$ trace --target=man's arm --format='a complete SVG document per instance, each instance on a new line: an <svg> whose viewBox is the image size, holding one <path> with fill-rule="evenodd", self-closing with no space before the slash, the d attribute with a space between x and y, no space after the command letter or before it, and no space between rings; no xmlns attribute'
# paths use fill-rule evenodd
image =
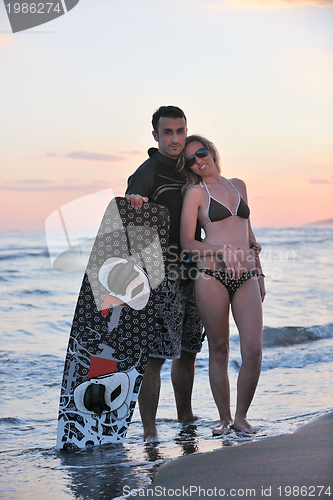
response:
<svg viewBox="0 0 333 500"><path fill-rule="evenodd" d="M131 203L132 207L136 209L140 208L144 202L148 202L152 195L153 170L146 162L142 165L129 177L127 189L125 195L128 202Z"/></svg>
<svg viewBox="0 0 333 500"><path fill-rule="evenodd" d="M129 203L130 203L133 208L137 209L142 207L143 203L147 202L149 201L148 197L142 197L141 195L135 194L130 194L132 195L126 194L125 196L128 202Z"/></svg>

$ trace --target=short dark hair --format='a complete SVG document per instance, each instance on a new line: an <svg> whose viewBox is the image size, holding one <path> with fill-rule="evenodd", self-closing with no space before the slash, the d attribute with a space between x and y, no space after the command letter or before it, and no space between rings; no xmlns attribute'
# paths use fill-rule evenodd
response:
<svg viewBox="0 0 333 500"><path fill-rule="evenodd" d="M155 132L158 133L158 123L161 117L176 118L184 118L186 124L187 122L186 117L183 111L178 107L169 105L170 106L162 106L155 111L152 117L152 125Z"/></svg>

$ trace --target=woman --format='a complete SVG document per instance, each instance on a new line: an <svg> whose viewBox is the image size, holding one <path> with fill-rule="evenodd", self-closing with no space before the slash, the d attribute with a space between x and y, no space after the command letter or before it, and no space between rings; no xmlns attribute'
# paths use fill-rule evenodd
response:
<svg viewBox="0 0 333 500"><path fill-rule="evenodd" d="M220 175L219 156L213 144L200 136L194 135L188 137L184 151L185 165L182 170L187 179L181 222L181 243L183 250L190 253L197 261L197 275L195 285L196 302L204 324L209 344L209 377L213 396L219 412L220 420L219 426L213 430L213 435L224 435L232 428L250 433L255 431L247 420L247 412L254 396L260 375L262 351L262 302L265 295L264 277L258 255L257 244L250 224L245 183L238 179L228 180ZM235 417L232 422L230 407L230 392L228 374L229 340L229 304L239 332L242 363L237 380L237 403ZM205 232L205 237L202 242L194 240L197 218Z"/></svg>

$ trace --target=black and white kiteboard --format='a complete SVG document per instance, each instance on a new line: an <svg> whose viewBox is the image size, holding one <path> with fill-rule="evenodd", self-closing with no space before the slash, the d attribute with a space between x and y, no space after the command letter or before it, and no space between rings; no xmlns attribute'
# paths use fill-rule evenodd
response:
<svg viewBox="0 0 333 500"><path fill-rule="evenodd" d="M158 205L147 203L140 209L136 210L131 207L125 198L114 198L107 207L91 252L79 294L69 340L61 390L58 423L57 446L59 450L82 448L99 444L123 442L135 407L154 334L155 316L159 306L159 285L164 279L164 262L168 240L169 214L166 208Z"/></svg>

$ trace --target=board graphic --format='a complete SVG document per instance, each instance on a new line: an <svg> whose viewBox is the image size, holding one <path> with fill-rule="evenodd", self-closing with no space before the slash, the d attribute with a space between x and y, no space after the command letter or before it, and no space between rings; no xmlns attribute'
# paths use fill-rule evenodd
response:
<svg viewBox="0 0 333 500"><path fill-rule="evenodd" d="M107 443L119 443L124 440L136 403L154 334L154 325L160 299L159 292L164 276L164 261L168 242L169 214L165 207L146 202L141 209L135 210L130 206L125 198L114 198L107 207L92 249L80 290L69 339L61 390L58 423L57 448L61 450L80 448Z"/></svg>

